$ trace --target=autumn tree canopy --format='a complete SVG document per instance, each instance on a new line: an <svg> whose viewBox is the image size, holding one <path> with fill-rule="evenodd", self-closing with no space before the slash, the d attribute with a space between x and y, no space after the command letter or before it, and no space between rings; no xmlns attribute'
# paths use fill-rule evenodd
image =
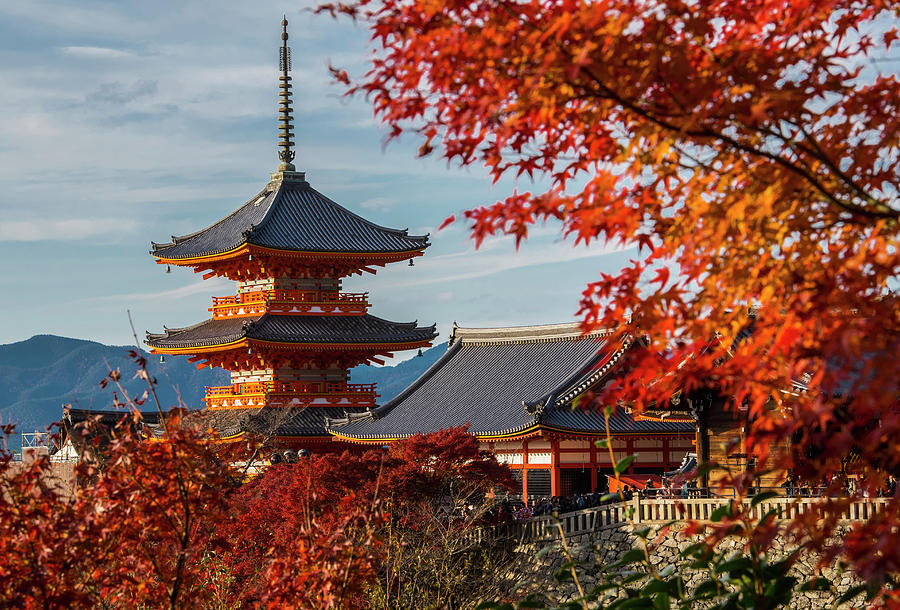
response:
<svg viewBox="0 0 900 610"><path fill-rule="evenodd" d="M245 443L224 443L180 419L177 411L167 414L163 436L147 439L138 431L141 416L135 411L109 430L98 427L99 417L70 430L84 441L84 459L74 468L80 484L67 491L54 483L53 466L46 455L25 464L0 448L0 608L83 608L103 606L170 608L199 607L355 608L392 607L384 597L412 598L437 607L462 591L472 595L479 565L473 563L465 532L484 521L454 510L454 501L487 494L496 484L512 488L512 474L463 427L416 435L382 450L318 454L294 463L270 466L248 482L239 466L255 452ZM2 426L0 440L13 429Z"/></svg>
<svg viewBox="0 0 900 610"><path fill-rule="evenodd" d="M393 138L405 133L421 139L420 155L439 154L455 165L483 165L493 179L516 177L519 188L504 199L464 213L476 243L495 233L526 239L533 224L551 218L577 243L612 243L631 249L632 261L620 272L590 279L579 308L587 328L602 326L648 337L651 346L625 378L602 397L606 404L664 405L676 391L710 386L750 412L749 448L765 467L790 468L813 482L840 470L849 456L874 490L889 472L900 474L897 362L900 354L898 162L900 84L892 72L900 4L889 0L595 0L467 1L451 0L362 0L319 7L367 23L373 42L370 71L358 78L334 68L350 94L365 94ZM877 540L886 523L897 523L898 507L893 505L880 523L853 540ZM878 552L898 565L900 547ZM748 334L748 307L760 310ZM807 391L792 391L799 380Z"/></svg>

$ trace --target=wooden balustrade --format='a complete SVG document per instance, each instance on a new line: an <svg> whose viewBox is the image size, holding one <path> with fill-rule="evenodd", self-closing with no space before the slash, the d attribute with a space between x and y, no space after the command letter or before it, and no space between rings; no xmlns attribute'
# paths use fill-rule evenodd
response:
<svg viewBox="0 0 900 610"><path fill-rule="evenodd" d="M635 499L633 500L634 518L635 522L665 522L673 520L709 520L715 510L732 502L727 498L678 499ZM792 519L802 514L814 510L831 499L822 497L779 497L767 499L751 507L751 499L744 500L743 507L755 519L760 519L771 511L778 520ZM883 509L887 499L875 498L855 500L848 504L839 518L843 520L866 520Z"/></svg>
<svg viewBox="0 0 900 610"><path fill-rule="evenodd" d="M315 381L268 381L239 383L228 386L206 387L206 395L203 399L209 408L234 408L252 406L290 406L300 400L302 405L314 400L332 404L343 404L355 406L373 406L378 396L375 384L355 384L339 382Z"/></svg>
<svg viewBox="0 0 900 610"><path fill-rule="evenodd" d="M310 315L311 314L360 315L365 313L369 304L367 300L368 293L345 293L337 291L311 290L279 290L257 291L238 294L233 296L213 297L213 305L210 309L214 318L233 317L260 315L267 312L282 314Z"/></svg>
<svg viewBox="0 0 900 610"><path fill-rule="evenodd" d="M729 498L675 499L643 499L636 497L628 502L619 502L562 514L558 518L551 516L540 516L500 525L476 528L466 534L466 540L471 543L500 538L518 542L555 539L560 537L560 527L566 537L617 527L629 523L664 523L677 520L709 521L715 510L731 502ZM781 520L791 519L827 501L827 498L793 497L779 497L765 500L752 507L750 500L745 500L743 506L754 519L759 519L770 511L774 512L775 518ZM883 510L888 500L884 498L854 500L845 509L840 519L846 521L865 521Z"/></svg>

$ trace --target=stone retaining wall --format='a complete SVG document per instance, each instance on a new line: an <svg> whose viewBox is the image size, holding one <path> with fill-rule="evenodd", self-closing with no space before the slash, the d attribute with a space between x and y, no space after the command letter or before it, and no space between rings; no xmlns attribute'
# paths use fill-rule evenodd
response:
<svg viewBox="0 0 900 610"><path fill-rule="evenodd" d="M511 599L521 599L527 591L542 591L558 602L570 599L578 592L572 582L557 583L553 577L566 560L559 540L540 541L523 541L514 548L511 561L503 567L497 579L509 584L508 593ZM598 565L607 565L617 560L631 548L640 546L640 540L632 533L634 525L627 523L594 531L567 536L566 541L579 568L579 578L586 592L603 578L598 573ZM820 591L795 594L791 607L799 609L833 607L839 596L859 583L849 573L841 573L835 565L822 569L821 575L835 583L837 592ZM690 545L699 541L699 537L685 537L680 527L675 526L652 545L651 561L659 570L668 565L685 563L678 554ZM815 575L819 558L802 554L792 569L792 574L802 582ZM686 571L685 576L689 590L710 576L702 571ZM773 558L782 557L797 547L791 541L776 541ZM735 541L725 540L721 544L737 547Z"/></svg>

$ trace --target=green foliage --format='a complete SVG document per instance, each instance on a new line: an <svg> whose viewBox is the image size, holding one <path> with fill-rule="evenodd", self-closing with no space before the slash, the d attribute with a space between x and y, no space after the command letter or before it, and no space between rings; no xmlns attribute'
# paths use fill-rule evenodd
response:
<svg viewBox="0 0 900 610"><path fill-rule="evenodd" d="M637 454L624 457L615 464L614 469L616 474L621 474L625 472L637 456Z"/></svg>

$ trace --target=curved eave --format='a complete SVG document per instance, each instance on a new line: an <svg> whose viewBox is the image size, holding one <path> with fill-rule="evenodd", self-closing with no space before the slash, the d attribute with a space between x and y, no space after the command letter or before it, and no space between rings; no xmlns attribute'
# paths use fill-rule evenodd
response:
<svg viewBox="0 0 900 610"><path fill-rule="evenodd" d="M225 442L231 442L236 441L242 439L246 434L245 430L228 436L219 436L216 440L216 442L224 443Z"/></svg>
<svg viewBox="0 0 900 610"><path fill-rule="evenodd" d="M279 434L273 436L271 440L278 441L294 441L300 439L306 442L335 442L336 439L330 435L315 434L307 435L298 434L298 435Z"/></svg>
<svg viewBox="0 0 900 610"><path fill-rule="evenodd" d="M201 352L217 353L234 349L250 347L268 347L273 349L292 350L306 350L310 349L323 350L338 350L367 351L373 349L397 351L422 347L430 344L434 337L413 341L384 343L367 343L363 342L347 343L301 343L268 341L243 337L237 340L226 343L183 347L168 347L156 345L147 342L152 354L181 355L192 355Z"/></svg>
<svg viewBox="0 0 900 610"><path fill-rule="evenodd" d="M423 255L426 248L431 245L427 242L418 248L405 250L387 251L308 251L281 249L258 245L247 240L229 249L182 257L165 257L164 251L156 250L150 252L157 260L157 264L165 264L181 266L207 265L211 263L222 262L228 262L251 255L257 255L264 254L281 257L312 260L337 258L341 259L358 261L391 259L392 260L404 260Z"/></svg>
<svg viewBox="0 0 900 610"><path fill-rule="evenodd" d="M687 431L664 431L630 430L626 431L618 430L611 430L610 435L614 437L647 437L670 436L692 436L692 433ZM575 429L543 425L540 429L557 434L574 437L601 438L606 438L606 431L600 431L594 432L581 429Z"/></svg>
<svg viewBox="0 0 900 610"><path fill-rule="evenodd" d="M157 260L157 264L166 264L186 266L206 264L210 262L223 261L229 261L250 254L250 247L247 242L243 242L232 248L206 254L186 257L180 257L172 258L162 255L158 249L150 252Z"/></svg>
<svg viewBox="0 0 900 610"><path fill-rule="evenodd" d="M244 348L248 347L248 339L243 336L239 338L225 343L214 343L206 345L196 345L184 347L167 347L153 344L150 340L145 342L151 349L151 354L182 355L193 355L198 353L198 351L214 353L219 352L228 351L239 348Z"/></svg>
<svg viewBox="0 0 900 610"><path fill-rule="evenodd" d="M501 432L472 432L478 440L487 442L494 441L523 440L541 435L546 432L571 437L596 438L606 438L606 431L593 432L582 430L557 427L539 424L525 427L521 429ZM410 438L414 434L402 435L387 435L355 436L343 434L332 427L325 427L329 434L337 440L347 442L359 444L378 444L388 442L394 442ZM612 431L611 436L616 437L646 437L669 436L689 436L690 432L678 431L661 431L657 432L645 431Z"/></svg>
<svg viewBox="0 0 900 610"><path fill-rule="evenodd" d="M357 444L381 444L385 442L395 442L409 437L407 436L358 437L343 435L335 431L331 428L326 427L326 430L333 439L339 441Z"/></svg>
<svg viewBox="0 0 900 610"><path fill-rule="evenodd" d="M469 431L480 440L493 440L509 438L523 438L533 436L540 433L542 426L538 424L531 423L517 428L498 431L478 432L480 431ZM388 434L380 435L365 435L355 436L339 432L334 426L326 426L326 430L333 436L349 442L368 443L375 443L384 441L391 442L406 439L411 437L419 433L392 435ZM435 431L421 432L423 433L437 432Z"/></svg>
<svg viewBox="0 0 900 610"><path fill-rule="evenodd" d="M635 413L632 418L636 421L644 421L662 423L695 423L696 419L689 416L671 416L661 417L649 416Z"/></svg>

